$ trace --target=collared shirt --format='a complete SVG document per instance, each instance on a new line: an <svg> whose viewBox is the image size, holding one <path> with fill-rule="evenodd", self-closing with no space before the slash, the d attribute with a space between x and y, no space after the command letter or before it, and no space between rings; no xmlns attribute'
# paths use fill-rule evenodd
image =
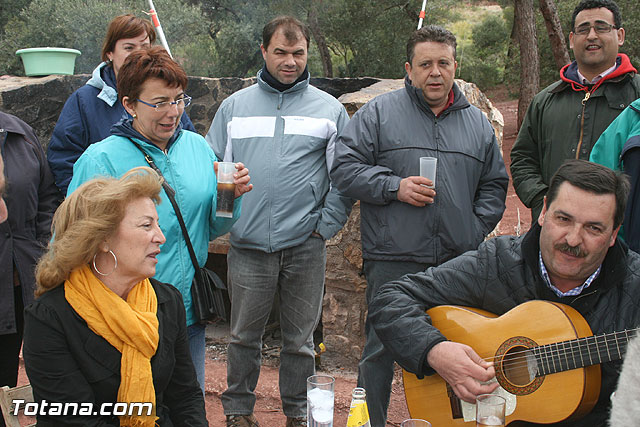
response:
<svg viewBox="0 0 640 427"><path fill-rule="evenodd" d="M454 101L454 93L452 88L449 94L447 103L445 107L440 113L436 115L436 117L440 117L441 114L445 111L451 106L453 105Z"/></svg>
<svg viewBox="0 0 640 427"><path fill-rule="evenodd" d="M569 290L567 292L563 292L553 285L550 280L548 273L542 259L541 251L539 251L539 265L541 274L545 281L547 285L558 297L575 296L580 295L598 276L601 270L601 264L593 274L589 276L583 284L579 286Z"/></svg>
<svg viewBox="0 0 640 427"><path fill-rule="evenodd" d="M577 71L578 77L582 83L583 84L595 84L606 76L614 71L617 67L617 63L614 63L614 65L608 69L596 76L590 81L580 73L579 68Z"/></svg>

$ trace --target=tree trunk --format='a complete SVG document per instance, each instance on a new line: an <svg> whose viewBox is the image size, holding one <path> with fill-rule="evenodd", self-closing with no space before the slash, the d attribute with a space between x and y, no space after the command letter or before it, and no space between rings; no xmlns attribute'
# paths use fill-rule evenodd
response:
<svg viewBox="0 0 640 427"><path fill-rule="evenodd" d="M307 17L309 28L318 47L323 69L324 77L333 78L333 72L331 56L330 52L328 48L324 34L318 22L317 14L317 10L322 7L322 0L311 1Z"/></svg>
<svg viewBox="0 0 640 427"><path fill-rule="evenodd" d="M537 46L536 23L533 0L515 0L514 18L520 50L520 96L518 106L518 128L520 128L527 109L532 99L538 91L539 85L539 62Z"/></svg>
<svg viewBox="0 0 640 427"><path fill-rule="evenodd" d="M558 16L556 4L553 0L540 0L540 9L544 18L551 47L558 70L570 62L570 56L566 44L560 21Z"/></svg>

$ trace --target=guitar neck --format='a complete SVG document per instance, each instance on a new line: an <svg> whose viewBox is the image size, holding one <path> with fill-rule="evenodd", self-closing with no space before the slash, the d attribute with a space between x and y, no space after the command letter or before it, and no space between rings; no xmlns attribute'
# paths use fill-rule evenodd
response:
<svg viewBox="0 0 640 427"><path fill-rule="evenodd" d="M535 347L532 350L538 365L538 371L537 376L542 376L621 359L624 357L629 340L635 336L638 329L632 329L619 332L597 335Z"/></svg>

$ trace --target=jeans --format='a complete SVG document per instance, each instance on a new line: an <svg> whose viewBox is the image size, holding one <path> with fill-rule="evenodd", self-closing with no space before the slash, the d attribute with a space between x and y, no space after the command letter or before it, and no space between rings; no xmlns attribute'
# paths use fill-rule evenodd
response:
<svg viewBox="0 0 640 427"><path fill-rule="evenodd" d="M221 397L225 415L237 414L246 415L253 413L256 399L254 391L258 380L261 363L262 336L277 292L280 308L280 323L282 339L282 349L280 355L279 385L284 415L288 417L306 417L306 378L315 373L315 365L312 335L319 318L322 304L326 259L326 248L324 240L312 236L300 245L271 253L254 250L231 247L228 256L228 277L231 306L230 339L227 355L227 389Z"/></svg>
<svg viewBox="0 0 640 427"><path fill-rule="evenodd" d="M204 397L205 389L205 326L197 323L187 327L191 357L193 362L200 387Z"/></svg>
<svg viewBox="0 0 640 427"><path fill-rule="evenodd" d="M366 342L358 368L358 386L366 389L366 398L372 427L385 427L394 371L394 360L389 352L384 347L367 318L365 325ZM386 261L364 260L363 269L367 281L366 298L367 306L384 283L398 279L406 274L424 271L430 265L406 261Z"/></svg>

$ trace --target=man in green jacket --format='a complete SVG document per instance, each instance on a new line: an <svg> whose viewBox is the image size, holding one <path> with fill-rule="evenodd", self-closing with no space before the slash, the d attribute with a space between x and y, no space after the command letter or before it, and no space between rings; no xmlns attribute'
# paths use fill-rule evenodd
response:
<svg viewBox="0 0 640 427"><path fill-rule="evenodd" d="M528 109L511 154L511 172L516 193L525 205L531 209L533 222L537 221L551 177L565 160L571 158L588 159L593 146L601 134L623 109L640 96L640 78L626 55L617 52L624 42L625 35L618 6L612 0L582 0L574 10L572 20L572 30L568 38L576 60L561 69L559 80L536 95Z"/></svg>

